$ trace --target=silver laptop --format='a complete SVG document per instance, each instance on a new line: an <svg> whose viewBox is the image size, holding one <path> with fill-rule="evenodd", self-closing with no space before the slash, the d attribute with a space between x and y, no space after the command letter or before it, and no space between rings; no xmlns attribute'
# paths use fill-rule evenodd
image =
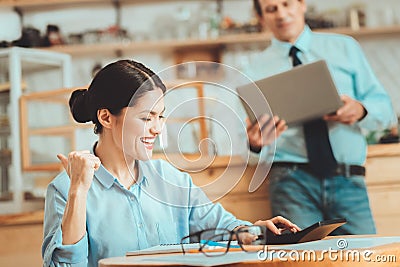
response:
<svg viewBox="0 0 400 267"><path fill-rule="evenodd" d="M288 125L300 124L306 121L312 120L334 112L343 105L326 63L323 59L315 62L298 66L288 71L238 87L237 90L239 96L252 123L264 113L276 115L285 120ZM266 102L267 101L271 110L270 111Z"/></svg>

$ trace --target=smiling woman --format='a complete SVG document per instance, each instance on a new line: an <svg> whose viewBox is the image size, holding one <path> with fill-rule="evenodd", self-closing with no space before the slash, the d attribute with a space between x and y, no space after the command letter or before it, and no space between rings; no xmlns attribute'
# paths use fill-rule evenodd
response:
<svg viewBox="0 0 400 267"><path fill-rule="evenodd" d="M157 75L140 63L128 60L121 60L108 65L97 73L88 90L77 90L72 93L69 104L75 120L82 123L92 121L95 125L95 131L98 135L98 140L91 151L73 151L67 157L61 154L57 155L66 170L56 177L48 186L46 197L44 227L44 238L42 249L44 266L96 266L100 259L108 257L123 256L128 251L132 251L162 244L179 243L182 237L194 232L211 227L232 230L241 225L249 225L249 222L236 219L232 214L224 210L220 204L213 204L199 187L195 186L187 173L180 172L170 164L162 160L150 160L155 139L160 134L163 124L165 86ZM265 225L278 234L281 230L274 225L281 223L287 228L295 231L299 228L282 217L276 217L270 220L259 221L255 224Z"/></svg>
<svg viewBox="0 0 400 267"><path fill-rule="evenodd" d="M122 129L118 128L112 129L123 134L123 140L124 154L128 162L133 160L132 159L146 160L151 158L154 144L156 137L161 133L162 125L164 122L163 112L165 111L163 99L163 91L156 89L145 94L136 105L124 109L125 116L123 116L125 123L117 125L123 127Z"/></svg>

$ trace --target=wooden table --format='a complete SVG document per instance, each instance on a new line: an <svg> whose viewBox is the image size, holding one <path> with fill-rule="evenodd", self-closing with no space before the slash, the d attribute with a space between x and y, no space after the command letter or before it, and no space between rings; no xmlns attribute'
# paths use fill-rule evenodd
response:
<svg viewBox="0 0 400 267"><path fill-rule="evenodd" d="M321 267L333 266L338 267L362 267L360 266L374 267L391 266L396 267L400 266L400 242L395 242L366 248L358 249L354 248L350 250L338 250L330 256L328 251L323 252L323 248L314 250L316 257L309 259L307 254L302 258L297 256L306 251L309 253L310 249L298 250L285 250L287 257L276 257L272 260L268 259L264 261L260 260L256 260L232 263L228 262L226 264L220 263L215 265L232 266L247 266L290 267L312 267L316 266ZM166 254L160 254L158 255L149 255L125 257L118 257L103 259L99 261L99 267L116 267L139 266L149 265L154 266L201 266L199 262L191 264L186 262L177 263L160 260L158 262L157 259L166 257ZM363 236L360 238L365 239L366 244L371 243L381 236ZM351 238L357 238L361 236L348 236L344 237L339 237L351 242ZM280 246L274 246L273 248L277 254L280 249L275 249ZM149 259L152 261L143 262L142 259ZM228 252L232 254L237 252ZM400 240L399 236L396 240ZM332 240L332 237L327 238ZM340 258L342 254L342 261Z"/></svg>

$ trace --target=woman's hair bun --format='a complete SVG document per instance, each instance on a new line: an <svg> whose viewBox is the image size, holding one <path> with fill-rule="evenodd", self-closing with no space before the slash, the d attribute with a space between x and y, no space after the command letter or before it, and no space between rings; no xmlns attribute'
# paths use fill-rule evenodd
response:
<svg viewBox="0 0 400 267"><path fill-rule="evenodd" d="M70 110L74 119L78 122L83 123L88 122L92 120L90 104L89 94L87 89L79 89L72 92L69 102Z"/></svg>

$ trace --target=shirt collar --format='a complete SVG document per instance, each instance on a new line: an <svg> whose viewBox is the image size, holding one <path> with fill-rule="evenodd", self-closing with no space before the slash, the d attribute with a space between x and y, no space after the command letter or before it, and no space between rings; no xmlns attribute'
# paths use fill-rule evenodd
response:
<svg viewBox="0 0 400 267"><path fill-rule="evenodd" d="M303 52L308 52L310 49L312 34L312 32L308 25L305 25L305 26L302 32L296 41L294 45L300 50ZM290 47L294 44L292 44L288 42L284 42L279 40L274 37L271 41L271 47L272 47L277 50L281 53L287 55L290 49Z"/></svg>
<svg viewBox="0 0 400 267"><path fill-rule="evenodd" d="M98 170L97 169L94 173L95 178L106 188L108 189L115 183L113 182L117 182L117 178L115 177L101 164ZM136 185L140 186L141 185L147 186L148 184L147 178L145 177L143 173L144 173L142 169L143 165L140 161L137 161L138 165L138 177L137 182L132 186ZM94 154L95 147L97 146L97 142L96 142L91 150L91 153Z"/></svg>
<svg viewBox="0 0 400 267"><path fill-rule="evenodd" d="M94 174L95 178L106 188L109 189L113 184L116 179L111 173L106 170L102 164L101 164L99 168Z"/></svg>
<svg viewBox="0 0 400 267"><path fill-rule="evenodd" d="M144 165L142 161L138 160L137 159L138 169L138 176L137 183L135 184L140 185L147 186L148 184L148 179L146 178Z"/></svg>

